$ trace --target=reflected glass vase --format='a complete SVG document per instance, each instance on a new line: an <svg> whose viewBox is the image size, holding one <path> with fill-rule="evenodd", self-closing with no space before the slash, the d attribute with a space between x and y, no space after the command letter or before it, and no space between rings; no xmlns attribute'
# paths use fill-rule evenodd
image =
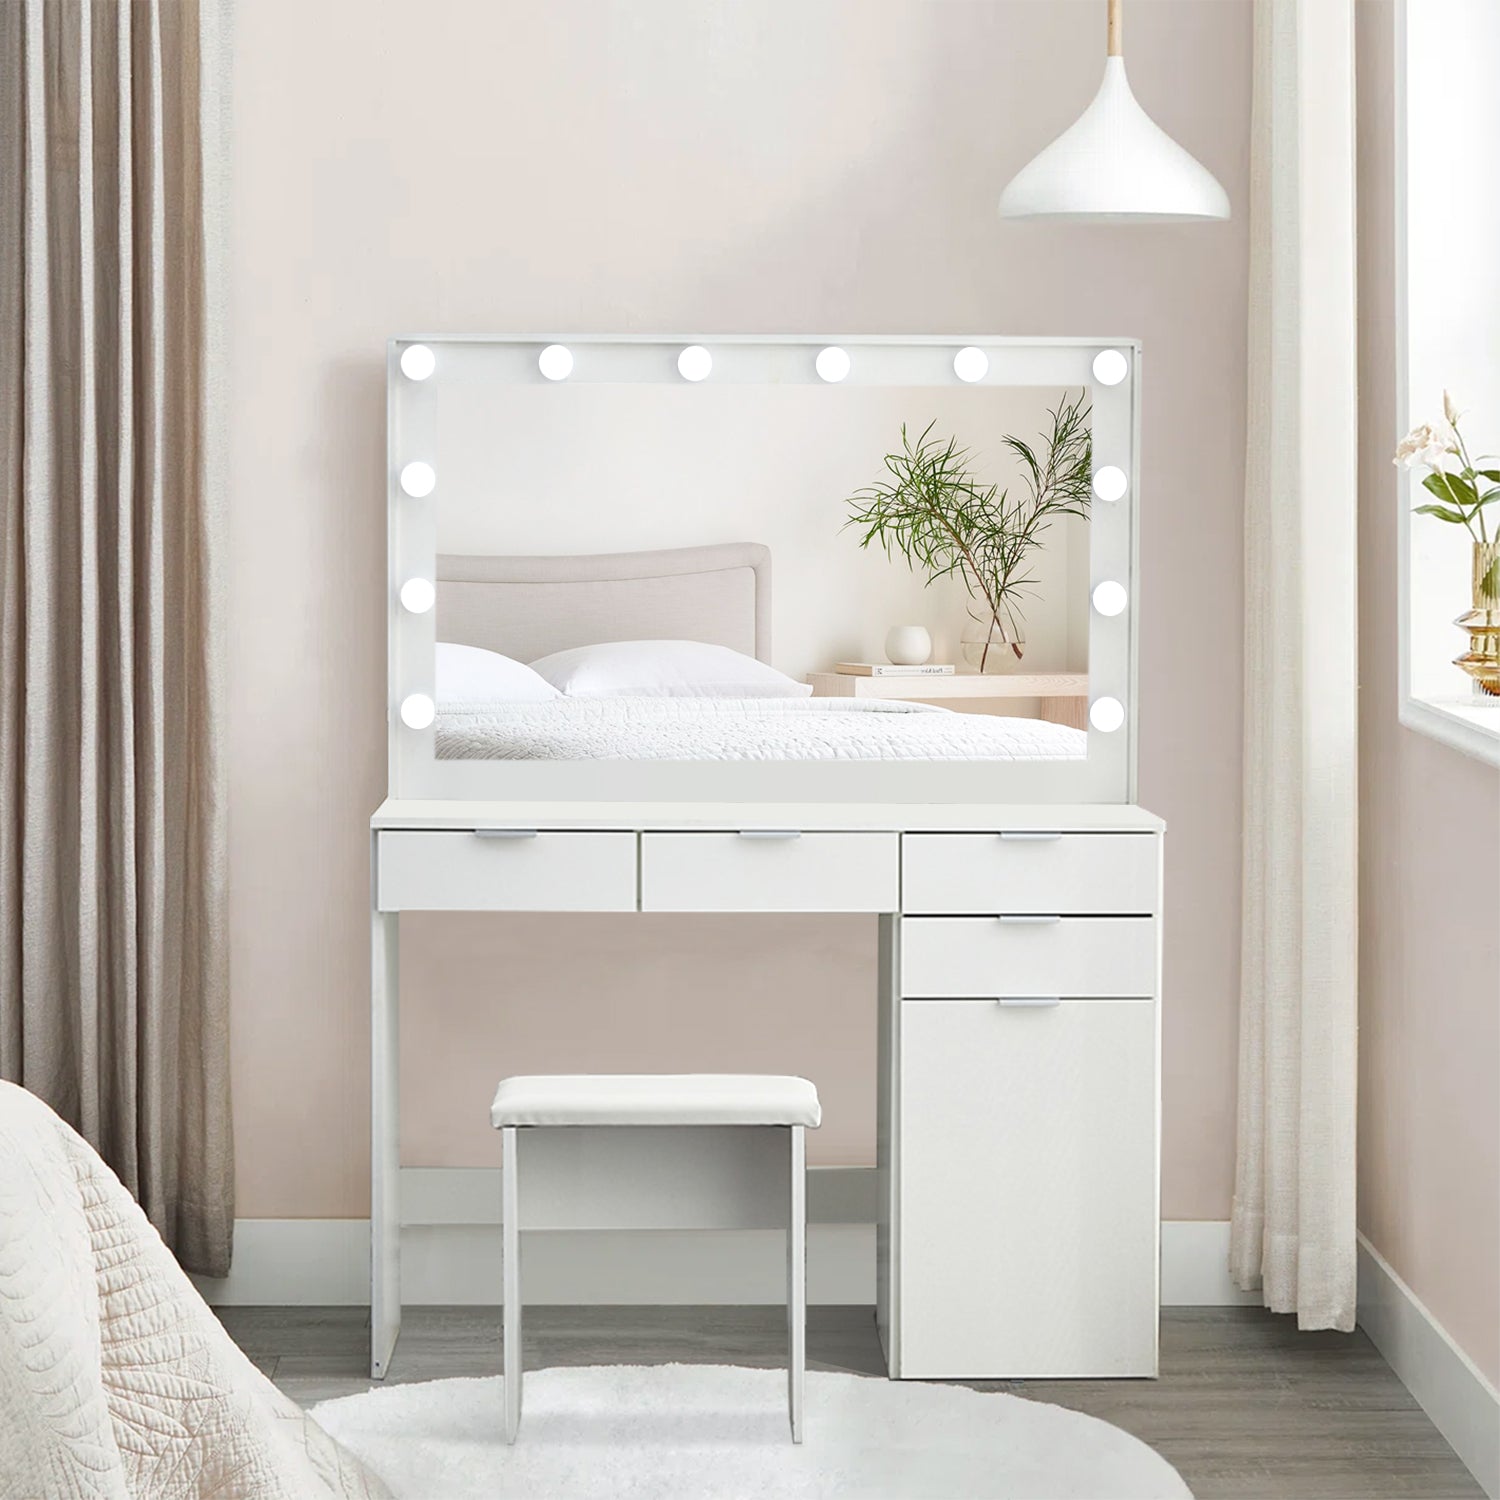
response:
<svg viewBox="0 0 1500 1500"><path fill-rule="evenodd" d="M1025 639L1022 621L1011 611L1003 608L993 616L971 616L961 636L961 650L964 661L973 671L990 674L1019 670L1024 652Z"/></svg>
<svg viewBox="0 0 1500 1500"><path fill-rule="evenodd" d="M1470 637L1468 650L1454 662L1473 679L1475 696L1500 703L1500 541L1473 542L1471 609L1455 621Z"/></svg>

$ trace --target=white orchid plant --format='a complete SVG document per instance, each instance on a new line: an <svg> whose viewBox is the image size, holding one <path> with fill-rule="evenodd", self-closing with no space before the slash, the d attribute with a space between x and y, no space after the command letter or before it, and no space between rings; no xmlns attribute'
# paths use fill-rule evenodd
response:
<svg viewBox="0 0 1500 1500"><path fill-rule="evenodd" d="M1429 471L1421 484L1435 500L1416 507L1416 513L1431 515L1447 523L1464 526L1477 544L1490 542L1484 509L1500 500L1500 458L1482 457L1476 462L1471 459L1460 431L1461 414L1448 391L1443 392L1444 421L1415 427L1397 447L1394 463L1409 470L1424 469Z"/></svg>

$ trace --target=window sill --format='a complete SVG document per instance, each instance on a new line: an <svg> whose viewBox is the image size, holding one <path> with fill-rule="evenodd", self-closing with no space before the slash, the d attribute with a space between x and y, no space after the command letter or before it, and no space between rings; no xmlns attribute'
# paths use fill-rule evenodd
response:
<svg viewBox="0 0 1500 1500"><path fill-rule="evenodd" d="M1463 753L1492 765L1500 766L1500 700L1488 703L1457 695L1426 698L1407 696L1403 702L1399 720L1404 726L1437 740Z"/></svg>

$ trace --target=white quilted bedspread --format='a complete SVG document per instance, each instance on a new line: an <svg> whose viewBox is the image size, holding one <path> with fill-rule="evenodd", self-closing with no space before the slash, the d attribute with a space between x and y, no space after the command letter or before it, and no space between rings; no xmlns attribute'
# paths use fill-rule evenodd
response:
<svg viewBox="0 0 1500 1500"><path fill-rule="evenodd" d="M33 1095L0 1081L0 1496L5 1500L294 1500L388 1500L388 1492L250 1363L230 1339L123 1186L86 1143Z"/></svg>
<svg viewBox="0 0 1500 1500"><path fill-rule="evenodd" d="M1082 759L1087 752L1085 732L1046 721L959 713L910 702L816 698L795 699L621 698L566 698L545 703L438 706L435 747L439 759L571 760L620 759L765 760L945 760Z"/></svg>

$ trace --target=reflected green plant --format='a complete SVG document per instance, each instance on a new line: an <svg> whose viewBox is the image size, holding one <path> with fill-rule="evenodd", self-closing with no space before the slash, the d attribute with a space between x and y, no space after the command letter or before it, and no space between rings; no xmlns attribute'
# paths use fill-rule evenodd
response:
<svg viewBox="0 0 1500 1500"><path fill-rule="evenodd" d="M1022 595L1035 592L1029 560L1050 524L1063 516L1088 517L1092 494L1091 410L1081 393L1047 412L1052 425L1035 446L1011 434L1003 437L1003 445L1020 462L1023 483L1013 489L978 483L971 471L971 450L934 434L935 421L913 442L904 423L901 430L901 450L884 456L887 477L850 495L846 528L861 528L860 547L879 544L889 558L902 554L913 569L926 572L928 585L940 578L958 575L981 613L970 610L976 620L993 628L1009 621L1009 637L1016 637ZM978 668L985 670L989 649L987 640ZM1019 659L1022 646L1012 638L1011 648Z"/></svg>

